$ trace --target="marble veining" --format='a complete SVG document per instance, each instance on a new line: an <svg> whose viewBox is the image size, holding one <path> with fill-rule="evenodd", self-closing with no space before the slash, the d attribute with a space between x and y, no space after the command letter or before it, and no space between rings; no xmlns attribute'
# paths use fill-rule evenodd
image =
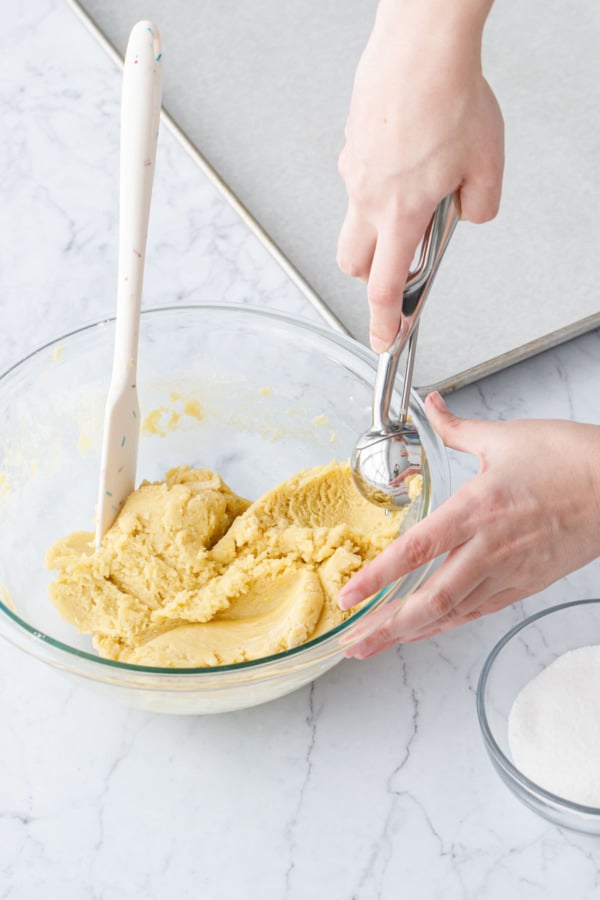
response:
<svg viewBox="0 0 600 900"><path fill-rule="evenodd" d="M596 561L514 608L427 642L395 648L366 662L345 661L307 688L265 706L219 717L191 718L153 715L116 706L2 643L0 654L0 900L83 900L161 900L165 897L267 900L396 900L475 900L593 898L600 889L598 840L551 826L522 807L508 794L493 771L479 737L473 696L484 656L501 634L524 616L551 603L599 595L600 564ZM2 200L0 207L0 369L61 333L114 314L116 258L119 72L62 0L33 0L3 9L0 160ZM166 130L160 136L144 305L169 305L209 299L258 303L319 321L315 311ZM459 414L485 417L554 416L600 422L600 334L596 331L452 395L449 404ZM455 488L477 471L474 459L451 453L452 480Z"/></svg>

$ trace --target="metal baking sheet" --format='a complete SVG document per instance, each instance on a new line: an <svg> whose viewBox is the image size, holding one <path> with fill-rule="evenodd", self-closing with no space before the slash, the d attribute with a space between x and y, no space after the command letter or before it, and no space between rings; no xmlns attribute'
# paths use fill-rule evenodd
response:
<svg viewBox="0 0 600 900"><path fill-rule="evenodd" d="M370 30L375 4L357 0L338 3L319 0L190 2L185 0L82 0L81 6L97 26L96 35L121 55L131 26L140 18L154 18L161 30L165 55L164 105L181 140L328 322L366 342L368 321L364 286L340 273L335 264L335 248L346 200L336 169L355 65ZM600 37L600 6L596 0L580 0L575 17L570 0L529 0L528 4L496 4L487 26L484 44L485 70L500 100L506 120L507 163L502 209L497 221L481 227L460 223L423 316L415 378L422 392L434 387L449 391L600 325L600 220L596 212L600 189L597 147L600 142L600 58L596 52Z"/></svg>

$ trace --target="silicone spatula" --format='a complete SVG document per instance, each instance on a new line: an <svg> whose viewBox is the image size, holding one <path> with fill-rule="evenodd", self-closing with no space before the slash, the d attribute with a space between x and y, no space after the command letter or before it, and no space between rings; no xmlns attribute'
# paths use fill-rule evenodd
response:
<svg viewBox="0 0 600 900"><path fill-rule="evenodd" d="M141 21L134 26L129 37L124 63L121 113L118 277L114 356L112 373L105 413L96 525L96 543L97 547L135 486L140 419L137 389L137 364L141 299L149 216L161 103L161 54L159 33L153 22Z"/></svg>

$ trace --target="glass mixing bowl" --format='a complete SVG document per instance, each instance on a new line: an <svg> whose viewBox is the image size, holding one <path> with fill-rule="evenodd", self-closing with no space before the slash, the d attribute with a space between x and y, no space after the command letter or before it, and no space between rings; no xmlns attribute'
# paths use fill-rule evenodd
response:
<svg viewBox="0 0 600 900"><path fill-rule="evenodd" d="M89 638L61 619L46 592L53 575L44 568L44 552L58 538L76 530L93 530L105 398L110 377L114 331L114 319L81 329L37 350L0 377L0 419L3 423L0 447L0 634L29 654L130 705L163 712L196 714L226 711L261 703L296 689L327 671L343 657L344 650L388 619L398 604L423 581L430 567L424 566L383 589L341 626L295 649L261 660L207 669L164 669L129 665L98 657ZM200 305L147 311L142 314L138 381L142 422L137 478L159 481L171 467L182 464L213 469L238 493L252 500L297 471L349 457L356 437L368 426L377 357L353 340L307 322L248 306ZM427 421L421 401L414 394L410 409L421 435L428 462L421 497L411 505L405 526L419 520L449 496L449 477L445 449Z"/></svg>
<svg viewBox="0 0 600 900"><path fill-rule="evenodd" d="M477 706L479 721L486 748L494 767L504 783L521 802L538 814L555 824L587 833L600 834L600 809L576 803L552 793L534 782L521 771L512 758L509 742L509 716L514 701L522 689L537 675L565 652L600 642L600 600L593 599L566 603L538 612L517 625L504 636L491 651L483 667L477 690Z"/></svg>

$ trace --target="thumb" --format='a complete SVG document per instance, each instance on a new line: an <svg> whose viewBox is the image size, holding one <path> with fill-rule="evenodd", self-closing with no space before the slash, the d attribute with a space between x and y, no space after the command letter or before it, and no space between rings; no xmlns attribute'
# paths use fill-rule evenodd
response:
<svg viewBox="0 0 600 900"><path fill-rule="evenodd" d="M481 456L487 443L486 436L490 428L494 428L494 423L459 417L450 412L439 392L435 391L426 398L425 407L428 418L446 447L475 455Z"/></svg>

